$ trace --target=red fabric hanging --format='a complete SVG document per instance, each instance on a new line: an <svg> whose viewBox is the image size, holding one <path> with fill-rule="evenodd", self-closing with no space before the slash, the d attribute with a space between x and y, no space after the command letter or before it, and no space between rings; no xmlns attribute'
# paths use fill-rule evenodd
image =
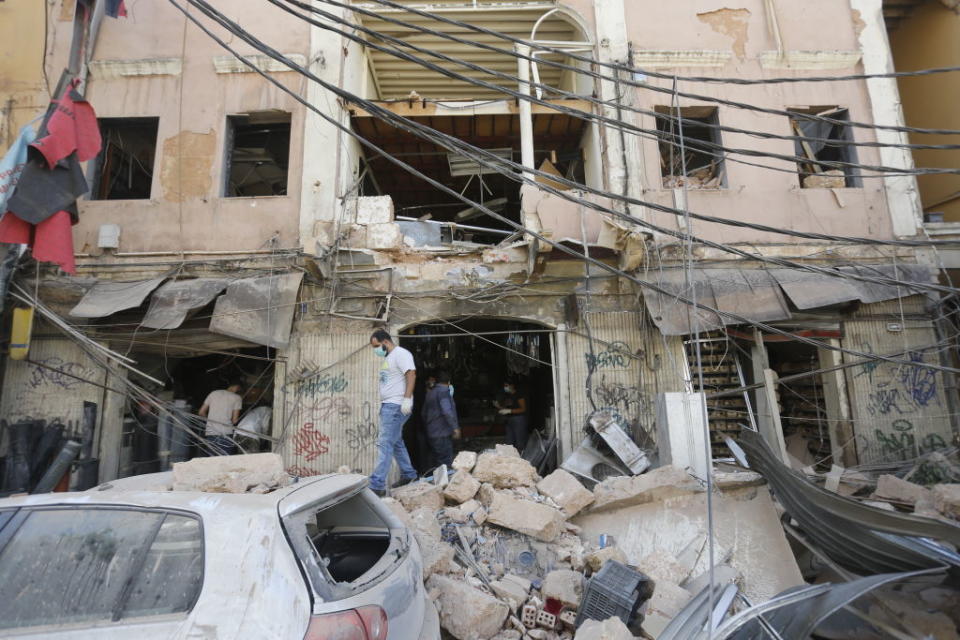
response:
<svg viewBox="0 0 960 640"><path fill-rule="evenodd" d="M76 150L78 160L85 161L95 157L100 150L102 142L95 112L90 103L80 97L71 86L59 100L54 100L55 109L46 125L47 135L31 144L46 158L48 166L52 169L58 161Z"/></svg>
<svg viewBox="0 0 960 640"><path fill-rule="evenodd" d="M31 247L34 258L39 261L56 263L66 272L72 274L76 272L73 246L70 214L65 211L60 211L34 226L10 212L5 213L0 220L0 243L19 244L26 244Z"/></svg>

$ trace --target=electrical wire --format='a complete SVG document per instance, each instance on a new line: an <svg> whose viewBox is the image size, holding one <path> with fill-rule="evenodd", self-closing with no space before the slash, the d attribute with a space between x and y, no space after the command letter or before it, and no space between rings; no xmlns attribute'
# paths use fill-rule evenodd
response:
<svg viewBox="0 0 960 640"><path fill-rule="evenodd" d="M272 77L238 52L183 8L177 0L168 0L192 22L222 47L260 75L315 113L328 123L352 137L365 147L382 154L394 164L446 193L483 212L487 215L531 236L538 241L602 269L661 295L669 295L678 301L732 320L735 324L746 324L777 335L824 349L843 353L870 361L884 361L895 364L960 374L960 369L922 362L905 361L837 346L789 333L771 325L751 320L738 314L719 310L678 295L674 296L659 286L616 268L594 258L590 258L560 243L552 241L541 234L525 227L460 194L397 158L393 158L381 148L322 111ZM298 67L280 53L256 39L234 22L224 16L202 0L186 0L193 6L237 37L277 60L293 68ZM311 74L320 85L337 95L352 95ZM377 106L364 100L373 108Z"/></svg>

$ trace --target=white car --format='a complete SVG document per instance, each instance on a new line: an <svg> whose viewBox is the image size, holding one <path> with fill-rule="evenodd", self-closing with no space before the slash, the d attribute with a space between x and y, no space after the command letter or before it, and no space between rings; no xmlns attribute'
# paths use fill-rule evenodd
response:
<svg viewBox="0 0 960 640"><path fill-rule="evenodd" d="M153 474L109 483L83 493L53 493L0 500L0 638L167 640L388 640L440 639L438 615L424 592L421 557L413 536L367 487L365 476L331 475L302 479L290 486L264 495L159 491L167 474Z"/></svg>

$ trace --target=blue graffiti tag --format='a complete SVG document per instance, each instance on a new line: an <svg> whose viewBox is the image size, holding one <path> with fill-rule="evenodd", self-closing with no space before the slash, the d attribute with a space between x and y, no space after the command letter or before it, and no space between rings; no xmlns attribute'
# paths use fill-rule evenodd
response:
<svg viewBox="0 0 960 640"><path fill-rule="evenodd" d="M927 407L932 399L936 397L936 372L931 369L913 366L901 369L899 373L899 379L908 395L918 407ZM924 353L920 351L912 351L909 355L911 362L924 362Z"/></svg>

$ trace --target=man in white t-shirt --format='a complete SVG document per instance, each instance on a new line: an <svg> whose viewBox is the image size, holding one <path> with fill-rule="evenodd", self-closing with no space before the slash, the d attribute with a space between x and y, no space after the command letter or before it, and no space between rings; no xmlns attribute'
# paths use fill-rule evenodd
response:
<svg viewBox="0 0 960 640"><path fill-rule="evenodd" d="M236 444L233 437L234 431L234 426L239 418L242 407L242 399L239 393L241 386L240 382L234 382L223 390L215 390L209 394L198 412L200 416L207 418L205 430L205 435L209 448L210 455L231 455L235 452Z"/></svg>
<svg viewBox="0 0 960 640"><path fill-rule="evenodd" d="M402 437L403 427L413 411L413 394L416 376L416 368L412 354L407 350L395 344L389 333L382 329L374 332L369 341L376 355L384 359L379 371L380 413L380 431L377 444L378 456L374 472L370 477L370 487L377 495L384 496L386 489L386 480L392 460L396 458L401 474L401 482L397 486L408 483L418 477L412 465Z"/></svg>

